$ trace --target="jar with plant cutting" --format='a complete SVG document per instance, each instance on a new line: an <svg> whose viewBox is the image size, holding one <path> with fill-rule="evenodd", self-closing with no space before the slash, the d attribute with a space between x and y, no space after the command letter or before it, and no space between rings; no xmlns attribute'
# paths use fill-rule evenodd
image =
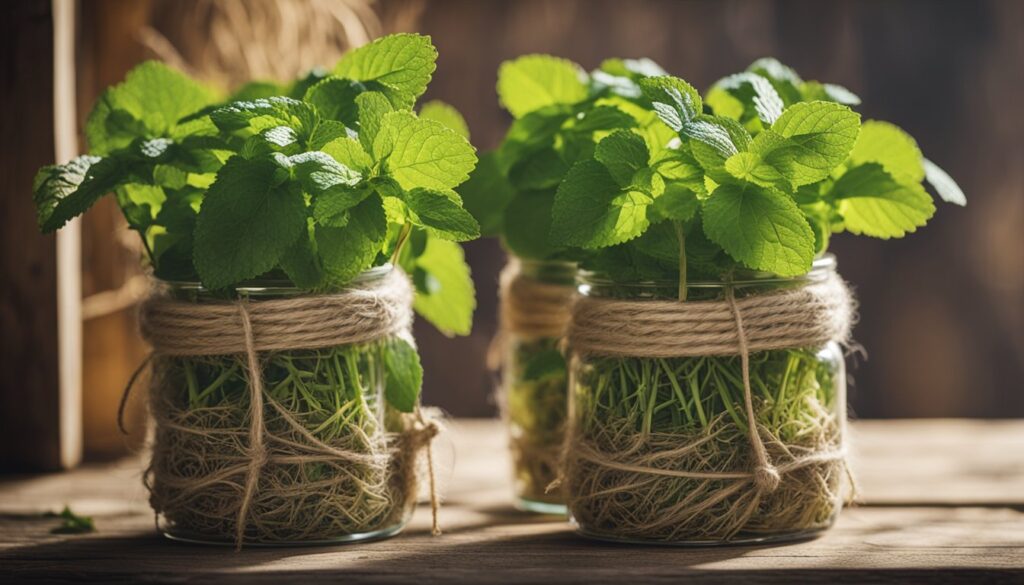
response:
<svg viewBox="0 0 1024 585"><path fill-rule="evenodd" d="M570 409L561 482L571 517L582 534L602 539L679 544L754 542L807 537L830 527L841 509L843 479L847 476L843 344L849 341L853 301L826 248L833 232L897 239L925 224L936 208L922 182L926 177L942 199L963 205L963 194L946 174L922 157L913 139L892 124L862 120L850 107L860 102L842 87L805 81L779 62L765 59L716 83L704 98L682 79L659 75L637 81L648 106L676 135L655 146L633 130L617 130L599 141L592 158L575 163L558 187L552 211L552 241L593 251L581 262L580 293L568 328Z"/></svg>
<svg viewBox="0 0 1024 585"><path fill-rule="evenodd" d="M463 122L453 108L435 102L413 111L435 68L436 51L427 36L404 34L385 37L345 55L330 71L318 70L291 84L253 83L227 97L158 62L144 62L102 95L85 125L91 153L39 171L34 188L41 229L53 231L113 191L131 229L140 235L156 283L140 314L143 334L154 347L150 411L158 424L146 483L163 532L174 538L241 545L343 542L392 535L404 526L416 500L416 462L439 428L419 405L422 370L411 333L412 308L446 332L467 333L473 307L473 288L458 242L478 237L480 228L453 190L466 179L477 161Z"/></svg>
<svg viewBox="0 0 1024 585"><path fill-rule="evenodd" d="M637 80L646 75L665 74L661 68L649 60L610 59L590 74L573 62L547 55L527 55L500 65L497 86L500 103L514 118L500 146L483 156L469 180L458 189L468 209L479 221L484 235L498 236L511 258L502 273L500 294L500 329L491 350L491 365L501 369L501 409L508 423L517 507L541 513L564 513L564 498L559 489L548 489L556 478L566 419L566 368L560 347L573 293L572 284L576 263L589 254L580 247L555 244L550 238L555 191L573 165L592 156L599 140L614 130L633 129L657 145L671 138L673 132L644 106Z"/></svg>

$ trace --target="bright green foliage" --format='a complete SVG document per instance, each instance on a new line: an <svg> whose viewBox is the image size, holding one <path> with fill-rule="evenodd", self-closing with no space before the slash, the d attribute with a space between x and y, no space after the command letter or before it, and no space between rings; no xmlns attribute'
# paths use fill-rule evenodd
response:
<svg viewBox="0 0 1024 585"><path fill-rule="evenodd" d="M499 69L497 90L502 105L517 118L547 106L558 105L571 105L581 101L587 97L586 75L578 65L567 60L545 55L529 55L503 63Z"/></svg>
<svg viewBox="0 0 1024 585"><path fill-rule="evenodd" d="M388 343L387 351L383 351L386 377L385 396L390 404L400 411L405 412L413 412L418 402L420 389L422 385L423 371L416 349L403 339L394 339Z"/></svg>
<svg viewBox="0 0 1024 585"><path fill-rule="evenodd" d="M830 196L836 201L846 229L855 234L862 234L880 238L901 237L926 223L935 212L935 206L931 197L919 183L901 183L877 163L866 163L852 169L839 178L831 189Z"/></svg>
<svg viewBox="0 0 1024 585"><path fill-rule="evenodd" d="M211 288L221 288L262 274L275 266L305 226L305 204L301 190L290 184L275 180L278 168L271 160L234 157L222 168L217 179L207 192L195 230L195 264L201 280Z"/></svg>
<svg viewBox="0 0 1024 585"><path fill-rule="evenodd" d="M647 77L664 75L664 71L650 60L609 60L589 75L571 61L543 55L529 55L503 64L499 70L498 93L501 102L515 118L499 148L485 155L468 181L457 189L485 235L500 236L506 248L523 258L578 261L589 254L583 248L598 247L603 237L580 238L552 233L553 213L570 215L573 222L590 222L615 236L611 238L625 242L646 225L645 210L651 199L645 192L662 185L651 185L652 173L633 176L635 171L647 167L651 153L662 153L674 134L650 110L650 102L643 95L641 85ZM577 172L573 180L591 180L591 184L610 175L616 179L609 185L601 184L599 197L607 197L616 209L602 210L586 204L582 188L568 187L584 215L579 215L571 203L555 209L554 198L574 164L597 157L601 163L589 168L595 173ZM692 103L701 99L695 90L687 94ZM622 132L633 128L636 134Z"/></svg>
<svg viewBox="0 0 1024 585"><path fill-rule="evenodd" d="M95 532L96 530L93 518L88 516L84 516L74 513L66 504L60 513L48 512L43 516L54 518L59 518L61 523L49 531L53 534L81 534Z"/></svg>
<svg viewBox="0 0 1024 585"><path fill-rule="evenodd" d="M477 162L474 150L465 139L456 132L436 121L419 119L412 112L399 112L386 113L382 118L380 128L374 140L371 155L383 164L387 174L407 190L419 187L431 189L450 189L464 182Z"/></svg>
<svg viewBox="0 0 1024 585"><path fill-rule="evenodd" d="M711 240L719 245L734 258L746 265L784 276L792 276L804 273L809 269L814 255L814 236L807 222L793 200L780 191L751 184L734 183L720 186L704 207L704 231Z"/></svg>
<svg viewBox="0 0 1024 585"><path fill-rule="evenodd" d="M414 305L415 310L427 319L446 335L466 335L470 332L475 304L475 290L468 266L464 260L463 250L458 244L436 238L428 238L421 231L413 234L410 244L403 255L402 266L412 276L417 292ZM416 239L423 240L418 246Z"/></svg>
<svg viewBox="0 0 1024 585"><path fill-rule="evenodd" d="M848 107L860 99L840 86L804 81L791 69L772 59L761 59L744 72L726 77L712 87L704 99L684 80L663 75L636 79L642 99L624 108L639 124L616 131L599 140L590 158L581 157L572 164L557 188L550 237L557 246L598 250L581 256L584 267L605 272L614 279L678 279L682 299L688 277L721 278L739 268L792 276L808 272L815 256L825 251L832 232L842 231L882 238L900 237L924 225L936 209L921 183L927 177L943 199L962 204L964 195L946 173L924 160L914 140L898 128L885 122L865 121ZM657 117L675 135L675 142L651 141L638 107ZM531 125L540 136L550 131L541 124ZM518 143L529 143L529 136L517 136ZM609 70L623 71L622 65L612 63Z"/></svg>
<svg viewBox="0 0 1024 585"><path fill-rule="evenodd" d="M907 183L919 183L925 176L922 154L915 140L895 125L883 121L869 120L863 124L855 145L850 155L851 162L858 165L870 162L880 163L888 173Z"/></svg>
<svg viewBox="0 0 1024 585"><path fill-rule="evenodd" d="M647 208L654 200L650 195L638 189L620 187L610 171L602 164L592 159L575 164L559 188L552 213L554 230L553 235L557 243L585 248L601 248L628 241L640 235L648 227Z"/></svg>
<svg viewBox="0 0 1024 585"><path fill-rule="evenodd" d="M419 281L435 283L418 289L425 316L447 333L468 333L474 302L462 251L455 242L477 238L480 227L453 189L465 181L477 162L463 120L452 107L430 103L420 118L412 110L434 72L437 53L427 36L404 34L381 38L344 56L329 75L314 72L286 87L260 81L244 86L231 101L215 104L213 91L159 63L143 63L101 97L86 125L92 152L68 163L40 169L33 190L41 228L51 232L82 213L106 193L114 192L131 228L139 233L156 276L169 280L197 280L219 295L232 295L232 287L251 282L289 282L308 291L338 291L367 269L401 259L408 241L420 241L419 252L408 257ZM415 403L421 374L395 381L394 404L403 409ZM403 375L409 374L409 351L396 346L391 353Z"/></svg>
<svg viewBox="0 0 1024 585"><path fill-rule="evenodd" d="M179 72L159 62L146 62L132 70L126 77L125 81L106 90L98 100L86 123L86 132L91 154L103 156L124 147L137 138L169 137L185 117L213 103L215 96L212 91Z"/></svg>
<svg viewBox="0 0 1024 585"><path fill-rule="evenodd" d="M438 122L454 131L459 135L468 140L470 136L469 128L465 120L459 112L455 108L450 105L438 100L433 100L424 104L419 111L419 118L426 120L432 120Z"/></svg>
<svg viewBox="0 0 1024 585"><path fill-rule="evenodd" d="M429 37L415 34L397 34L380 38L343 56L333 70L334 75L362 83L369 89L384 94L395 108L410 109L425 90L436 67L437 52Z"/></svg>

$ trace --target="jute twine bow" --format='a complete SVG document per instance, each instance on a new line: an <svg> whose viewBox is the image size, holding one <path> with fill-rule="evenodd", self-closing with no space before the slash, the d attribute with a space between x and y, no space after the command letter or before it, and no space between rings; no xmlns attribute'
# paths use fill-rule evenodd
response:
<svg viewBox="0 0 1024 585"><path fill-rule="evenodd" d="M749 353L761 351L821 346L830 341L844 342L848 339L853 319L853 307L850 293L844 282L833 272L822 279L809 281L806 285L737 298L733 285L726 285L725 300L681 302L665 300L631 300L585 297L577 299L568 333L569 347L578 355L656 358L739 355L741 359L744 402L754 466L750 471L698 472L651 468L640 469L608 460L586 448L578 449L577 454L597 464L656 475L701 479L750 480L762 493L771 493L780 486L780 474L818 463L845 460L845 453L839 450L809 454L777 467L770 461L754 413L750 376Z"/></svg>
<svg viewBox="0 0 1024 585"><path fill-rule="evenodd" d="M242 354L246 357L250 396L246 478L236 524L235 545L240 548L243 543L250 505L259 482L260 473L269 456L265 441L264 392L259 353L271 351L326 348L351 344L361 344L396 336L411 341L412 304L413 294L408 278L396 269L373 288L353 288L337 294L292 297L257 301L192 303L161 297L150 298L141 307L140 323L143 336L153 347L154 354L172 356L212 356ZM435 486L431 440L440 432L439 424L417 410L415 425L402 434L403 446L414 452L426 447L430 484L433 534L440 534L438 519L439 500ZM338 450L317 440L305 431L306 440L329 456L348 461L360 461L373 455ZM271 404L284 418L291 420L280 406L271 400Z"/></svg>
<svg viewBox="0 0 1024 585"><path fill-rule="evenodd" d="M499 279L499 296L500 300L499 319L499 330L489 349L487 359L489 368L494 371L500 368L505 344L509 335L516 335L524 339L558 338L563 336L571 318L570 308L575 292L574 286L548 283L523 274L521 261L512 256L501 272Z"/></svg>

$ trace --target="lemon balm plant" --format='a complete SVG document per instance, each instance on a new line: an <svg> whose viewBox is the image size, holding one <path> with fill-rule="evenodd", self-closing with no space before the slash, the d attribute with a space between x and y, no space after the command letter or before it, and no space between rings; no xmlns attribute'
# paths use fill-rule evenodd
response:
<svg viewBox="0 0 1024 585"><path fill-rule="evenodd" d="M413 108L433 74L437 54L428 37L406 34L385 37L345 55L331 71L316 72L290 85L251 83L226 102L184 75L154 61L140 65L100 97L86 125L91 152L68 163L41 169L34 185L41 229L53 231L113 191L130 227L139 234L160 289L142 306L142 331L154 347L151 410L158 424L147 484L165 532L179 538L247 543L332 542L390 535L404 526L415 500L417 455L437 430L418 410L422 371L410 332L411 306L445 333L467 333L474 304L472 284L458 242L478 237L480 229L453 189L467 179L477 160L457 111L438 103L428 105L417 115Z"/></svg>
<svg viewBox="0 0 1024 585"><path fill-rule="evenodd" d="M574 163L591 158L599 140L614 130L631 129L658 145L670 139L673 132L657 118L636 82L643 77L665 73L649 60L609 60L589 74L574 62L546 55L527 55L500 65L497 88L500 101L514 119L499 147L483 156L477 169L460 189L468 208L480 222L485 235L499 236L511 259L501 278L501 331L495 349L503 366L503 409L509 423L518 506L543 513L564 511L562 494L546 489L556 477L566 415L566 365L559 346L567 320L576 265L587 253L581 247L556 244L549 236L556 189Z"/></svg>
<svg viewBox="0 0 1024 585"><path fill-rule="evenodd" d="M887 239L901 237L924 225L936 209L922 182L927 178L942 199L963 205L963 194L947 175L923 158L914 140L889 122L865 121L849 107L860 101L842 87L805 81L779 62L767 58L716 83L704 98L682 79L660 76L638 81L653 110L676 136L657 145L632 130L617 130L599 141L591 158L574 164L558 187L552 211L551 241L594 251L581 261L580 292L568 333L571 361L570 418L563 480L570 512L581 532L598 538L683 543L754 541L807 536L830 526L841 507L841 480L845 472L845 375L840 344L848 339L853 303L826 250L831 234L843 231Z"/></svg>

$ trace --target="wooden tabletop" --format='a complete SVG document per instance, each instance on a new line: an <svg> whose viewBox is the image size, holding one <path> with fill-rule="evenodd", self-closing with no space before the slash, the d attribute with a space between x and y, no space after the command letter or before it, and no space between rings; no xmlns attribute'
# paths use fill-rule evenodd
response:
<svg viewBox="0 0 1024 585"><path fill-rule="evenodd" d="M505 582L630 584L652 582L699 584L734 579L752 584L826 580L833 583L898 582L1024 583L1024 421L915 420L858 422L852 426L855 461L865 504L844 511L835 529L809 542L763 547L682 548L604 544L577 537L563 520L517 512L512 508L509 465L502 424L489 420L454 421L439 448L446 499L442 513L443 537L429 535L429 509L422 505L405 532L389 540L344 546L246 550L178 544L157 535L140 481L141 459L133 458L61 474L0 478L0 582L26 581L279 583L283 581L364 583ZM51 535L57 521L41 514L67 504L79 513L94 516L98 532L84 535Z"/></svg>

